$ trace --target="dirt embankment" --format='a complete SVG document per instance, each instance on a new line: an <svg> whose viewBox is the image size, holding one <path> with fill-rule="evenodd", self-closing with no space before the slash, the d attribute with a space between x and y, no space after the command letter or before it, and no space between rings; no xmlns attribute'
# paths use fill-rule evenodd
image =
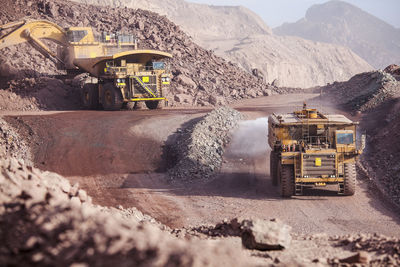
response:
<svg viewBox="0 0 400 267"><path fill-rule="evenodd" d="M359 111L363 112L372 110L384 103L400 96L400 76L396 72L390 71L388 66L388 69L363 73L356 75L346 82L335 82L332 84L319 88L324 94L323 98L337 104L341 105L345 108L352 111Z"/></svg>
<svg viewBox="0 0 400 267"><path fill-rule="evenodd" d="M105 31L116 31L133 33L138 37L140 48L148 48L171 52L174 58L169 62L174 77L168 95L171 105L203 106L223 104L237 99L248 98L270 94L274 88L264 83L261 78L250 74L242 70L237 66L217 56L211 51L206 50L197 45L176 25L171 22L166 18L154 13L137 9L100 7L73 3L68 1L21 0L17 1L6 0L4 4L11 8L12 12L0 10L0 21L4 23L24 19L44 19L54 22L62 27L81 26L90 26L98 33ZM27 109L73 109L77 107L75 101L77 92L62 80L55 79L54 75L59 74L54 63L40 54L27 44L23 44L13 47L3 49L0 57L2 82L2 88L17 94L23 101L32 97ZM26 80L22 81L9 81L16 78ZM46 80L40 76L50 76ZM6 104L3 108L10 108Z"/></svg>
<svg viewBox="0 0 400 267"><path fill-rule="evenodd" d="M348 110L362 114L361 123L361 129L367 133L367 147L365 153L361 158L366 172L371 175L378 184L378 186L395 204L400 205L400 153L400 143L396 140L399 140L400 124L399 107L400 109L400 67L396 65L391 65L383 70L358 74L346 82L332 84L322 88L324 94L323 98L329 99Z"/></svg>

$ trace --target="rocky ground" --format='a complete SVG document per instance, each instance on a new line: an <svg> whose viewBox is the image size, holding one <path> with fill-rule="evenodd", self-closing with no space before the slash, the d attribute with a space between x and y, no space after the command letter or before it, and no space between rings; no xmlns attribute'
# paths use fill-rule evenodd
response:
<svg viewBox="0 0 400 267"><path fill-rule="evenodd" d="M91 204L91 200L86 193L77 186L73 186L64 178L54 173L44 172L11 158L0 160L1 175L0 180L0 237L2 241L0 247L0 262L7 266L55 266L108 266L114 264L121 266L201 266L206 265L217 266L224 264L243 266L251 263L240 250L229 245L217 242L178 239L150 223L146 223L139 219L144 215L134 210L122 211L115 209L105 211L98 207Z"/></svg>
<svg viewBox="0 0 400 267"><path fill-rule="evenodd" d="M42 0L30 1L26 0L12 1L6 0L7 9L0 11L0 22L5 23L22 19L47 19L64 27L77 26L91 26L96 32L107 31L114 31L129 32L135 34L139 40L139 47L156 49L171 52L173 57L170 63L173 79L168 96L171 105L203 106L224 104L238 99L247 98L271 94L275 87L265 84L261 78L243 71L237 66L217 56L211 51L206 50L195 44L179 27L160 15L147 11L124 8L110 8L87 5L82 5L66 1L46 1ZM15 47L3 49L0 56L2 81L1 88L6 92L15 93L23 99L21 109L34 109L38 108L53 109L72 109L77 107L76 101L79 97L79 85L63 80L57 79L60 72L52 61L44 57L27 44L23 44ZM41 100L50 96L55 100L47 102ZM2 109L10 108L7 104Z"/></svg>
<svg viewBox="0 0 400 267"><path fill-rule="evenodd" d="M350 235L346 236L302 235L291 233L291 227L277 220L239 219L226 220L216 225L205 225L188 228L171 229L132 207L128 209L96 206L92 204L91 197L77 184L73 184L58 174L39 170L26 163L31 157L27 144L23 142L11 145L10 137L20 140L14 128L3 121L1 127L3 134L0 145L2 151L7 151L7 156L0 159L0 240L0 261L6 265L31 265L50 266L55 264L65 266L101 266L115 264L122 266L205 266L233 265L238 266L321 266L343 266L354 264L376 266L400 264L399 250L400 240L379 235ZM212 112L197 122L195 132L204 134L213 129L221 135L226 133L240 116L237 112L226 107ZM232 115L232 121L221 128L220 115L226 113ZM309 253L315 246L319 247L318 253Z"/></svg>

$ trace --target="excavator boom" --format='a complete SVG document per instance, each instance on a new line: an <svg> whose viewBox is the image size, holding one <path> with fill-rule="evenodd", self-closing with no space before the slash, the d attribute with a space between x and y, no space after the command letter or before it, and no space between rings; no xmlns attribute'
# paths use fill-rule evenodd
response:
<svg viewBox="0 0 400 267"><path fill-rule="evenodd" d="M0 31L6 30L11 28L15 28L4 35L0 37L0 49L11 46L30 41L38 42L36 40L42 39L42 38L51 40L61 45L67 46L68 44L66 33L62 28L55 24L48 21L34 21L30 22L24 21L19 21L10 23L0 26Z"/></svg>

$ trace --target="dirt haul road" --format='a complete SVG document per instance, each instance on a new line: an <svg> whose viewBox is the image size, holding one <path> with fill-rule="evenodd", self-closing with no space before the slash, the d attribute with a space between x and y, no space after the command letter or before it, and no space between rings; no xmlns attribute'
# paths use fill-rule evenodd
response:
<svg viewBox="0 0 400 267"><path fill-rule="evenodd" d="M326 233L336 235L351 233L377 233L400 237L400 219L394 208L385 202L373 189L369 189L366 180L358 179L356 196L350 197L337 196L335 192L324 189L306 190L304 196L297 196L290 199L280 199L277 188L272 186L269 174L269 150L267 146L266 117L273 112L287 112L296 107L301 107L303 100L310 96L292 96L277 96L247 100L235 107L251 120L242 124L234 134L233 140L226 150L221 172L214 180L188 183L168 182L165 173L167 162L164 144L173 133L184 124L205 114L209 110L201 109L177 109L153 111L124 111L118 112L84 111L29 115L8 116L7 120L17 126L33 145L35 164L42 169L56 172L65 176L73 182L78 182L92 196L95 203L108 206L122 206L126 208L134 206L171 227L195 226L205 224L215 224L226 218L240 217L279 218L292 226L296 233Z"/></svg>

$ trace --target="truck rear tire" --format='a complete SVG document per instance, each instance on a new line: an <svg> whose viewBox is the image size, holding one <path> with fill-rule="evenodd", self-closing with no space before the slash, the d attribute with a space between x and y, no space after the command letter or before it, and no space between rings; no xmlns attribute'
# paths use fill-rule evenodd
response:
<svg viewBox="0 0 400 267"><path fill-rule="evenodd" d="M278 185L277 168L277 156L275 152L271 151L270 154L270 175L271 181L273 186L277 186Z"/></svg>
<svg viewBox="0 0 400 267"><path fill-rule="evenodd" d="M114 84L110 83L106 83L103 88L102 102L104 110L111 111L115 111L120 110L123 104L123 101L121 93L118 88L115 87Z"/></svg>
<svg viewBox="0 0 400 267"><path fill-rule="evenodd" d="M98 89L96 84L90 83L85 83L82 90L82 103L84 108L87 109L97 109L99 105L99 94Z"/></svg>
<svg viewBox="0 0 400 267"><path fill-rule="evenodd" d="M162 101L158 101L159 100L155 101L145 101L145 103L148 109L161 109L162 107Z"/></svg>
<svg viewBox="0 0 400 267"><path fill-rule="evenodd" d="M283 197L287 197L288 198L294 195L295 190L294 175L294 170L293 165L283 165L279 164L280 168L280 176L281 180L280 187L281 196Z"/></svg>
<svg viewBox="0 0 400 267"><path fill-rule="evenodd" d="M345 163L344 166L344 195L350 196L355 194L356 184L356 168L354 163Z"/></svg>

